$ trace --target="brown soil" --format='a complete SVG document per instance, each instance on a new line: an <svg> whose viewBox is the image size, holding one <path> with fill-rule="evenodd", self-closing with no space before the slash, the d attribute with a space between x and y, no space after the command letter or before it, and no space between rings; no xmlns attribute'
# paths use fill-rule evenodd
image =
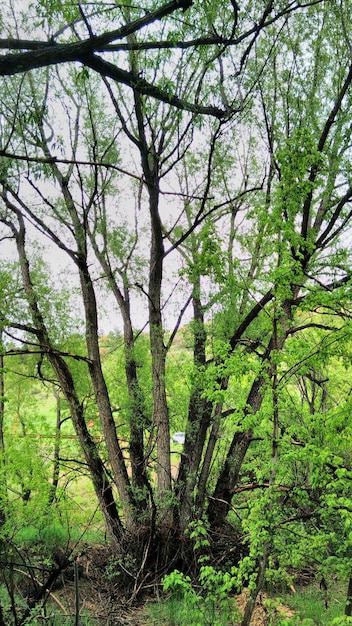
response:
<svg viewBox="0 0 352 626"><path fill-rule="evenodd" d="M269 622L269 616L270 614L265 602L268 600L268 596L264 593L260 593L257 599L255 608L250 622L251 626L266 626ZM290 618L294 616L294 612L290 609L279 603L275 608L275 612L282 617ZM236 604L238 608L241 612L243 614L246 604L248 597L249 593L246 589L236 600Z"/></svg>

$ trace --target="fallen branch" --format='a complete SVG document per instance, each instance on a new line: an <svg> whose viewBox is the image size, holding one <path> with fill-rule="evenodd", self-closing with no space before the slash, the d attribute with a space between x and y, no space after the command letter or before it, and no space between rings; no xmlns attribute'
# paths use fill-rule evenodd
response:
<svg viewBox="0 0 352 626"><path fill-rule="evenodd" d="M63 616L66 617L70 616L66 609L56 595L49 590L47 590L48 594L57 604L63 612ZM40 582L37 578L32 576L26 572L20 569L14 567L14 571L21 574L27 578L28 578L33 581L34 580L38 586L43 587L44 587L43 583Z"/></svg>
<svg viewBox="0 0 352 626"><path fill-rule="evenodd" d="M285 492L289 492L290 491L290 487L285 486L276 484L273 485L269 483L253 483L245 485L244 485L234 488L229 491L229 494L232 495L236 493L239 493L244 491L257 489L260 488L265 488L274 487L281 491Z"/></svg>

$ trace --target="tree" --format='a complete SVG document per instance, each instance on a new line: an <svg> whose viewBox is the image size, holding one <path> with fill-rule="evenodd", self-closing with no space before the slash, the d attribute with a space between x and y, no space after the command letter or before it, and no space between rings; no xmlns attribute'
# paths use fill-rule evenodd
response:
<svg viewBox="0 0 352 626"><path fill-rule="evenodd" d="M323 3L241 6L238 13L233 3L204 3L200 6L175 1L157 8L118 6L108 14L122 25L110 31L103 2L94 14L83 2L76 8L39 3L36 25L55 33L48 42L14 39L9 18L3 49L28 50L0 58L0 75L14 75L2 85L1 218L5 234L16 246L21 275L20 305L2 312L5 337L16 332L16 341L30 341L47 362L70 408L71 417L112 539L132 549L125 536L142 536L143 545L136 555L136 590L142 582L155 545L160 551L160 568L169 566L181 549L177 538L193 519L207 515L212 529L223 529L234 499L251 485L266 492L258 500L255 520L248 517L252 542L249 546L252 592L243 623L248 625L256 594L264 580L274 548L268 530L279 524L277 515L268 520L267 508L276 509L282 494L295 488L293 470L288 485L279 483L281 449L285 444L285 400L293 376L299 376L329 344L349 332L351 262L346 240L351 218L350 145L348 112L351 98L352 65L346 69L350 37L348 6ZM86 345L78 354L63 346L70 336L60 337L34 270L31 248L38 232L65 257L77 281ZM172 477L170 445L171 422L167 363L187 315L192 345L185 376L189 390L188 407L183 416L185 442L176 480ZM119 310L124 347L124 371L120 394L113 390L103 362L99 340L102 292L115 316ZM105 440L107 467L90 433L75 362L85 369ZM114 397L125 397L129 454L124 453L119 428L126 432L112 403ZM139 367L144 328L149 331L150 369ZM320 348L312 348L306 339L314 328L321 330ZM254 538L260 526L261 547Z"/></svg>

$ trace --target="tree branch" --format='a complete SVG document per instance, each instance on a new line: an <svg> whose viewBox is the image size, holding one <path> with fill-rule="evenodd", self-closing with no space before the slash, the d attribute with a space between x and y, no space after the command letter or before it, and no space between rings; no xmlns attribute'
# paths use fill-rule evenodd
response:
<svg viewBox="0 0 352 626"><path fill-rule="evenodd" d="M90 54L113 41L126 37L157 21L181 8L184 10L191 6L193 0L172 0L156 10L147 12L144 16L117 29L78 42L70 43L58 44L52 39L48 42L43 42L39 48L39 42L33 42L33 48L28 40L22 40L26 48L32 47L32 51L18 54L8 54L0 57L0 76L13 75L41 67L45 67L71 61L80 61L86 54ZM1 47L5 47L3 42L7 42L6 48L18 49L20 46L20 40L8 39L4 39Z"/></svg>

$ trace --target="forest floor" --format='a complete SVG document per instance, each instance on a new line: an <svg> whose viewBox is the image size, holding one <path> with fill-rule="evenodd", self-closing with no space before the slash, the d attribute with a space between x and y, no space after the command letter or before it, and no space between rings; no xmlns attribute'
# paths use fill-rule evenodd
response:
<svg viewBox="0 0 352 626"><path fill-rule="evenodd" d="M91 619L96 626L156 626L162 622L148 617L148 605L155 600L151 593L138 603L131 604L124 595L119 578L111 567L111 553L106 546L97 546L84 551L79 561L81 575L79 581L79 597L80 615ZM48 599L48 604L59 611L64 616L75 616L76 599L75 582L69 579L74 577L65 575L50 595ZM268 613L265 605L266 595L262 593L258 597L256 605L251 622L251 626L265 626L268 622ZM288 618L294 615L292 610L280 604L276 609L281 616ZM236 600L236 605L242 613L246 603L247 595L244 591Z"/></svg>

